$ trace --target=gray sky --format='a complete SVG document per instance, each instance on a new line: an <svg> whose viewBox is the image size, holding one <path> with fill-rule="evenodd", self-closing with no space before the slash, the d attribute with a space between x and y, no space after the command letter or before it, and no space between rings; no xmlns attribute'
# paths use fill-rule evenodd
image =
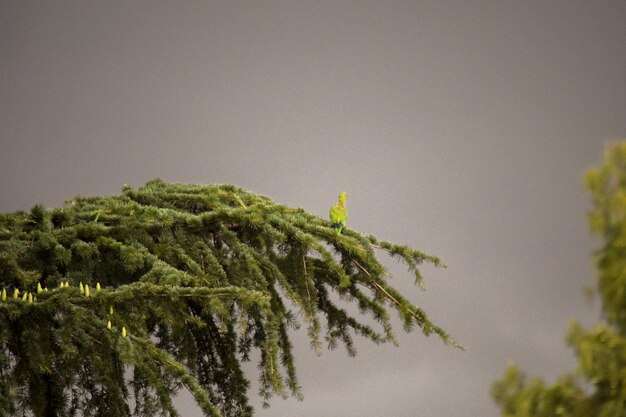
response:
<svg viewBox="0 0 626 417"><path fill-rule="evenodd" d="M294 334L304 401L275 399L270 410L257 409L257 416L463 417L499 415L489 396L489 386L511 360L532 374L552 378L575 367L574 357L564 343L565 330L572 317L591 325L597 318L597 308L586 305L581 288L594 282L589 254L595 245L585 225L589 200L581 181L584 170L600 162L604 144L626 136L626 3L622 1L412 1L265 1L0 1L0 212L28 209L37 202L53 207L76 195L117 194L125 183L138 186L155 177L177 182L232 183L324 216L340 190L349 192L349 227L440 256L450 266L444 270L425 269L427 292L413 288L411 277L392 262L393 282L468 348L464 353L442 345L438 339L401 333L400 348L359 343L359 355L349 359L342 348L315 358L303 333ZM201 416L186 396L178 402L185 416Z"/></svg>

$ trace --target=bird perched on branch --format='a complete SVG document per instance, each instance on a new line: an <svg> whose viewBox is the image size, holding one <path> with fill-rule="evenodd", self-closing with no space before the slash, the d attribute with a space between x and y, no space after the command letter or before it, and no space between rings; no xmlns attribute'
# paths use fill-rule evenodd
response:
<svg viewBox="0 0 626 417"><path fill-rule="evenodd" d="M347 192L341 192L338 197L338 202L331 207L329 212L331 224L331 227L335 229L338 235L340 234L345 226L347 218L346 200L347 196Z"/></svg>

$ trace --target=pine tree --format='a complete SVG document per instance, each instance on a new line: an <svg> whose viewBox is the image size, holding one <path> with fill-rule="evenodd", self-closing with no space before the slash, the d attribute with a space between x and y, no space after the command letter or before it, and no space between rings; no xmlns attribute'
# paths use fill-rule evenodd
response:
<svg viewBox="0 0 626 417"><path fill-rule="evenodd" d="M314 351L342 344L354 355L353 335L361 336L375 343L395 342L389 314L397 311L407 332L417 327L426 335L434 333L447 343L456 344L444 330L432 323L421 309L388 284L385 269L376 256L384 252L403 261L421 285L420 263L443 264L435 257L347 229L339 236L327 221L298 208L290 208L231 185L183 185L154 180L139 188L125 187L121 196L77 197L56 210L36 206L30 211L0 215L0 416L31 415L45 417L78 416L178 416L171 399L182 386L187 387L207 416L251 416L254 412L247 399L249 382L240 365L259 351L259 394L266 403L274 394L300 396L289 331L304 324ZM362 315L352 316L342 304L355 303Z"/></svg>
<svg viewBox="0 0 626 417"><path fill-rule="evenodd" d="M576 322L571 323L566 342L575 350L578 357L578 370L562 376L552 385L548 385L538 378L529 378L514 365L508 367L503 378L492 385L492 396L501 408L503 417L540 417L547 416L584 417L592 416L603 417L626 416L626 141L607 148L603 165L586 173L585 182L592 196L593 208L589 215L589 221L592 232L600 237L603 243L594 255L597 274L597 289L601 299L605 321L592 329L585 329Z"/></svg>

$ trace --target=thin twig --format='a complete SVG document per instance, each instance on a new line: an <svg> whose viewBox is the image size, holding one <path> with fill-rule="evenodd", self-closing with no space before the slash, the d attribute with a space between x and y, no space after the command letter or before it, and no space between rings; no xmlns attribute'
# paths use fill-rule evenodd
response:
<svg viewBox="0 0 626 417"><path fill-rule="evenodd" d="M394 302L395 304L399 306L401 304L379 284L375 281L369 272L355 260L351 259L356 266L363 271L366 275L372 279L372 283L382 292L387 296L387 298Z"/></svg>
<svg viewBox="0 0 626 417"><path fill-rule="evenodd" d="M310 303L312 302L309 288L308 275L307 271L306 260L304 256L302 257L304 270L305 280L305 285L309 302Z"/></svg>
<svg viewBox="0 0 626 417"><path fill-rule="evenodd" d="M358 267L373 280L370 282L389 299L399 307L401 306L401 303L381 286L381 285L376 282L368 271L357 262L356 260L352 259L352 260L356 265ZM421 324L421 318L417 315L411 310L409 310L410 314Z"/></svg>

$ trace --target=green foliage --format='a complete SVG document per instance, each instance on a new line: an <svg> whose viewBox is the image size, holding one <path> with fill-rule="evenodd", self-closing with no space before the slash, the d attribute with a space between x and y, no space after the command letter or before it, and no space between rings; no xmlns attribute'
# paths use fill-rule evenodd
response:
<svg viewBox="0 0 626 417"><path fill-rule="evenodd" d="M0 214L0 382L0 416L34 415L39 416L178 416L171 399L182 386L187 387L207 416L249 416L254 414L247 397L249 383L240 366L255 350L259 352L259 391L266 403L274 394L300 396L288 330L301 325L295 317L302 317L313 349L320 351L324 343L331 348L341 343L354 355L353 335L360 335L376 343L395 341L389 312L398 312L408 331L418 326L424 334L436 333L444 342L456 344L440 327L433 324L424 312L387 283L386 272L375 253L382 251L405 262L420 284L419 265L426 262L442 266L438 258L347 229L339 236L326 221L305 211L277 204L269 199L229 185L205 186L170 184L156 179L137 189L125 187L122 196L75 198L58 210L36 206L29 212ZM378 330L360 317L353 316L341 305L340 301L356 303L362 315L372 317L381 325Z"/></svg>
<svg viewBox="0 0 626 417"><path fill-rule="evenodd" d="M591 231L602 239L602 245L595 254L598 283L598 292L602 299L603 309L607 322L589 330L584 329L575 321L568 330L567 342L574 350L578 358L578 369L574 372L563 376L550 386L546 386L540 379L529 379L512 364L506 371L504 377L492 385L492 396L501 408L503 417L553 416L582 417L590 416L605 417L626 416L626 204L626 142L616 144L607 149L603 166L588 171L585 177L585 183L592 195L593 207L589 215L589 220Z"/></svg>
<svg viewBox="0 0 626 417"><path fill-rule="evenodd" d="M511 417L551 417L555 416L586 417L591 416L588 405L584 400L584 394L573 379L568 376L561 377L554 386L548 387L538 378L529 379L512 364L506 370L503 379L495 383L492 387L492 396L502 409L502 416Z"/></svg>
<svg viewBox="0 0 626 417"><path fill-rule="evenodd" d="M595 260L598 273L598 290L602 296L604 312L609 323L617 327L622 335L626 333L626 255L626 194L626 143L621 143L608 149L605 158L605 162L601 167L589 171L585 178L586 185L591 192L594 205L589 217L591 230L603 239L603 244L595 254Z"/></svg>

